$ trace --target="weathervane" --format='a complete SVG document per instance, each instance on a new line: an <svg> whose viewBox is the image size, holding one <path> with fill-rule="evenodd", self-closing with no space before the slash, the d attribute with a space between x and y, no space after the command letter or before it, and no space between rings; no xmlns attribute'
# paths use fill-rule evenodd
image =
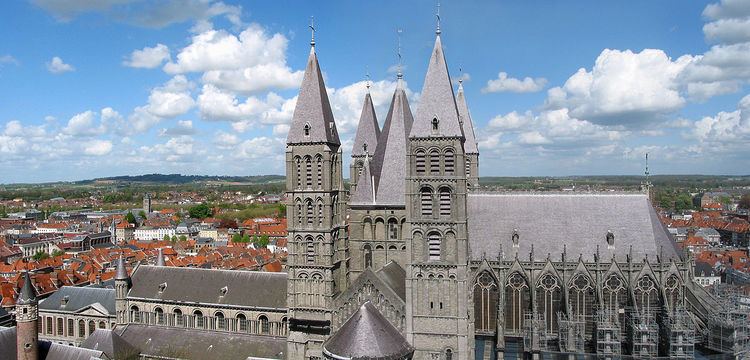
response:
<svg viewBox="0 0 750 360"><path fill-rule="evenodd" d="M403 77L402 70L402 65L401 44L401 37L402 29L398 27L397 32L397 36L398 42L397 49L398 65L397 74L397 78L400 79Z"/></svg>
<svg viewBox="0 0 750 360"><path fill-rule="evenodd" d="M366 85L367 91L369 94L369 92L371 85L369 69L369 66L367 66L366 69Z"/></svg>
<svg viewBox="0 0 750 360"><path fill-rule="evenodd" d="M459 67L459 73L460 73L458 81L460 86L462 86L463 79L463 75L464 76L462 67Z"/></svg>
<svg viewBox="0 0 750 360"><path fill-rule="evenodd" d="M311 30L311 46L315 47L315 32L316 30L314 26L314 16L311 16L310 24L309 27Z"/></svg>
<svg viewBox="0 0 750 360"><path fill-rule="evenodd" d="M436 15L437 24L436 29L436 34L439 35L441 34L440 23L440 3L438 0L437 4Z"/></svg>

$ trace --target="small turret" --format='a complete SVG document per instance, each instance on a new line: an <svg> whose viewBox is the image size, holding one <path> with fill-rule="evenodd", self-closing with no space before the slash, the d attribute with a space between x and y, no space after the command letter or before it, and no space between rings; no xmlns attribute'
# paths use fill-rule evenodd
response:
<svg viewBox="0 0 750 360"><path fill-rule="evenodd" d="M116 322L118 326L123 326L128 323L127 304L127 296L130 286L130 277L127 271L125 260L121 254L117 261L115 281L115 288Z"/></svg>
<svg viewBox="0 0 750 360"><path fill-rule="evenodd" d="M23 285L16 302L16 320L17 324L16 333L17 360L34 360L38 359L38 304L37 295L33 285L31 277L29 273L25 271Z"/></svg>

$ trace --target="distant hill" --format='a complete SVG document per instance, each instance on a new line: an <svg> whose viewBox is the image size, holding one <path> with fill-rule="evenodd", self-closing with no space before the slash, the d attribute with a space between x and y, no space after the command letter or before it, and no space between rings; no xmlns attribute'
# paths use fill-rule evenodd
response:
<svg viewBox="0 0 750 360"><path fill-rule="evenodd" d="M279 182L284 181L285 177L281 175L234 176L219 176L197 175L165 174L143 174L145 175L127 176L119 176L80 181L75 182L81 184L104 183L141 183L164 184L181 184L213 182L253 184L261 184Z"/></svg>

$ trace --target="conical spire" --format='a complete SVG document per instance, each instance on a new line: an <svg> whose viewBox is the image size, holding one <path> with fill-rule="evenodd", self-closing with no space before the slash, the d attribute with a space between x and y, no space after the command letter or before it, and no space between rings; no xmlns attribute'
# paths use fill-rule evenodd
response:
<svg viewBox="0 0 750 360"><path fill-rule="evenodd" d="M442 48L440 35L437 35L431 56L422 91L419 105L410 137L428 137L432 136L459 137L463 136L450 77Z"/></svg>
<svg viewBox="0 0 750 360"><path fill-rule="evenodd" d="M325 143L340 145L340 142L330 104L314 47L314 44L311 49L294 112L292 121L286 144Z"/></svg>
<svg viewBox="0 0 750 360"><path fill-rule="evenodd" d="M372 175L370 159L369 154L365 154L365 160L363 163L362 173L359 178L355 192L351 195L351 204L375 204L375 185L374 187L375 180Z"/></svg>
<svg viewBox="0 0 750 360"><path fill-rule="evenodd" d="M36 292L33 285L32 280L28 271L24 271L24 282L16 302L17 305L27 305L36 302Z"/></svg>
<svg viewBox="0 0 750 360"><path fill-rule="evenodd" d="M366 152L372 153L377 147L378 140L381 132L377 120L370 93L368 91L366 95L359 121L352 149L352 156L364 156Z"/></svg>
<svg viewBox="0 0 750 360"><path fill-rule="evenodd" d="M380 204L395 205L405 204L405 186L406 172L404 155L407 151L407 140L414 121L405 91L401 86L397 86L392 99L390 107L373 160L373 171L376 181L376 203Z"/></svg>
<svg viewBox="0 0 750 360"><path fill-rule="evenodd" d="M473 126L473 122L471 117L465 97L462 81L460 79L456 100L459 114L459 118L461 123L463 132L465 136L465 140L464 149L466 154L477 154L479 153L475 135Z"/></svg>
<svg viewBox="0 0 750 360"><path fill-rule="evenodd" d="M117 262L116 269L116 273L115 280L128 280L129 278L126 267L125 260L122 255L121 253L120 255Z"/></svg>
<svg viewBox="0 0 750 360"><path fill-rule="evenodd" d="M165 266L165 262L162 248L159 248L158 251L156 262L156 266Z"/></svg>

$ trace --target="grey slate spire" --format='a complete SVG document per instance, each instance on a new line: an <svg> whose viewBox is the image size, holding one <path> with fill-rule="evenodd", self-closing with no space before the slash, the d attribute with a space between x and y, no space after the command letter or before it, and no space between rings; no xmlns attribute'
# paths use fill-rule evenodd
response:
<svg viewBox="0 0 750 360"><path fill-rule="evenodd" d="M16 303L18 305L26 305L31 304L37 301L36 296L37 295L32 283L32 280L28 271L24 271L24 283L18 296Z"/></svg>
<svg viewBox="0 0 750 360"><path fill-rule="evenodd" d="M364 156L366 151L371 153L377 148L378 141L381 131L378 124L370 93L368 89L365 99L359 121L352 149L352 156ZM364 145L366 145L366 150Z"/></svg>
<svg viewBox="0 0 750 360"><path fill-rule="evenodd" d="M125 261L122 255L121 254L117 261L115 281L116 280L128 280L129 276L127 272Z"/></svg>
<svg viewBox="0 0 750 360"><path fill-rule="evenodd" d="M159 247L156 262L156 266L166 266L165 263L164 259L163 250L164 249L160 248Z"/></svg>
<svg viewBox="0 0 750 360"><path fill-rule="evenodd" d="M373 170L376 182L376 203L388 205L400 205L405 204L405 182L406 176L405 157L407 146L407 140L414 121L405 92L401 85L401 79L399 79L397 87L392 98L391 105L373 159Z"/></svg>
<svg viewBox="0 0 750 360"><path fill-rule="evenodd" d="M421 94L419 105L410 137L415 138L425 138L433 136L452 137L464 137L459 121L459 117L452 85L442 47L440 35L437 35L433 49ZM436 124L438 130L433 130ZM434 125L434 119L438 121Z"/></svg>
<svg viewBox="0 0 750 360"><path fill-rule="evenodd" d="M371 168L370 157L366 153L363 164L362 173L359 177L358 183L354 193L351 195L351 204L375 204L375 188L374 184L375 180L372 175Z"/></svg>
<svg viewBox="0 0 750 360"><path fill-rule="evenodd" d="M464 150L466 154L477 154L479 153L474 130L473 123L465 97L462 81L459 80L459 85L456 99L460 120L465 138Z"/></svg>
<svg viewBox="0 0 750 360"><path fill-rule="evenodd" d="M323 143L328 143L340 146L340 142L330 104L314 47L314 44L311 49L294 112L286 144Z"/></svg>

